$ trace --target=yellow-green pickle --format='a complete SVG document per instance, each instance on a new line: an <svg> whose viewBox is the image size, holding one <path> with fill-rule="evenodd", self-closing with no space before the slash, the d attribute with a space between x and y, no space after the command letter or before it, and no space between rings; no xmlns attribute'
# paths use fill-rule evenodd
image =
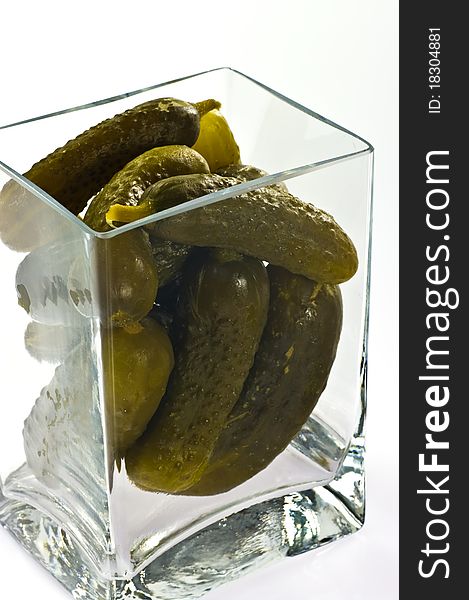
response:
<svg viewBox="0 0 469 600"><path fill-rule="evenodd" d="M265 268L260 261L230 252L214 251L197 256L187 267L185 280L182 286L179 322L182 329L181 340L177 345L175 365L164 401L144 434L130 450L126 456L127 473L132 481L142 489L176 493L188 488L200 478L227 417L238 398L253 361L266 320L269 297L268 279Z"/></svg>
<svg viewBox="0 0 469 600"><path fill-rule="evenodd" d="M116 455L123 456L128 448L141 436L158 406L165 391L169 376L174 365L174 357L171 343L165 331L155 320L149 318L142 321L141 325L129 331L122 328L115 328L105 331L102 342L105 396L106 400L106 413Z"/></svg>
<svg viewBox="0 0 469 600"><path fill-rule="evenodd" d="M202 116L200 124L200 134L193 148L205 157L209 165L211 171L215 171L220 168L230 164L236 164L240 162L240 151L232 132L225 118L218 109L213 109Z"/></svg>

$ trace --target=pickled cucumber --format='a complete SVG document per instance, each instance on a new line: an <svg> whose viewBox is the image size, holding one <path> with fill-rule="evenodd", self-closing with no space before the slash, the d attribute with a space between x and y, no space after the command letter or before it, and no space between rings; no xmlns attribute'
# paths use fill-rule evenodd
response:
<svg viewBox="0 0 469 600"><path fill-rule="evenodd" d="M356 250L351 240L335 221L332 216L311 204L306 203L277 187L268 186L152 223L153 235L178 243L231 249L269 262L316 281L336 284L350 279L357 270L358 262ZM127 207L127 219L132 221L132 210L137 218L163 210L168 206L194 199L236 184L240 180L214 175L185 175L161 181L147 188L139 207ZM119 206L112 206L106 218L120 220Z"/></svg>
<svg viewBox="0 0 469 600"><path fill-rule="evenodd" d="M85 206L88 199L92 196L132 159L153 147L180 144L192 146L198 135L200 123L199 114L196 108L189 103L173 98L159 98L136 106L96 125L65 144L34 165L24 176L54 197L73 213L78 214Z"/></svg>
<svg viewBox="0 0 469 600"><path fill-rule="evenodd" d="M153 319L144 319L139 327L132 332L117 328L104 330L102 343L104 383L108 424L110 429L116 456L123 456L125 452L141 435L158 406L165 391L169 376L174 364L172 345L164 329Z"/></svg>
<svg viewBox="0 0 469 600"><path fill-rule="evenodd" d="M146 102L104 121L82 133L35 164L23 175L51 195L75 215L79 214L92 196L132 159L154 147L178 144L192 146L199 135L200 115L220 105L215 100L206 100L196 105L172 98L161 98ZM0 236L6 245L17 251L29 251L45 241L43 236L35 240L36 233L31 225L41 220L44 206L40 201L34 208L42 214L40 218L34 219L30 192L14 181L8 181L0 193ZM49 228L47 241L52 241L56 232L55 228ZM26 224L31 230L28 235Z"/></svg>
<svg viewBox="0 0 469 600"><path fill-rule="evenodd" d="M139 487L146 490L176 493L193 485L200 478L228 414L236 402L252 365L267 315L269 292L268 280L265 268L260 261L252 258L244 258L235 253L222 251L195 256L186 270L181 293L181 311L178 321L183 330L180 343L176 349L176 362L164 400L144 434L125 455L128 477Z"/></svg>
<svg viewBox="0 0 469 600"><path fill-rule="evenodd" d="M190 185L185 175L169 177L158 182L159 188L157 207L152 205L152 184L147 188L140 198L137 206L124 206L118 203L112 205L106 215L106 220L109 227L113 227L117 224L146 217L155 212L159 212L172 207L183 201L173 190L175 185L180 181ZM148 232L154 258L158 272L160 286L164 286L180 274L185 261L192 250L192 246L187 244L179 244L172 241L163 239L155 233L153 223L144 227ZM217 192L220 188L219 182L214 182L212 187L209 182L206 189ZM235 184L236 180L232 179L231 185Z"/></svg>
<svg viewBox="0 0 469 600"><path fill-rule="evenodd" d="M92 228L98 231L109 231L110 227L106 222L106 214L110 206L115 203L133 206L137 205L145 189L150 185L164 178L177 175L203 173L209 173L210 169L205 159L196 151L186 146L180 145L174 145L154 148L142 154L128 163L124 168L115 174L112 178L93 199L85 214L84 221Z"/></svg>
<svg viewBox="0 0 469 600"><path fill-rule="evenodd" d="M326 284L319 284L281 268L269 266L268 270L271 289L268 319L253 366L240 397L230 414L200 481L184 493L191 495L209 495L227 491L247 480L269 465L278 454L283 451L304 424L317 402L326 385L331 367L334 361L342 323L342 308L341 295L338 287Z"/></svg>

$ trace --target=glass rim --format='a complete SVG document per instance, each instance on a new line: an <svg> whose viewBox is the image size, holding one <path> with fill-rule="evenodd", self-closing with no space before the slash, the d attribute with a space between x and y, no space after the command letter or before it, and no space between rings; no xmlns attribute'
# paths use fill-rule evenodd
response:
<svg viewBox="0 0 469 600"><path fill-rule="evenodd" d="M0 160L0 170L4 171L8 176L62 215L66 219L82 229L87 234L102 239L112 238L137 228L186 212L266 186L271 185L325 168L331 165L350 160L359 156L374 153L374 148L370 143L358 135L280 93L251 77L231 67L219 67L174 79L107 98L24 120L1 126L0 131L56 116L87 109L117 101L172 84L215 72L222 71L230 71L262 88L294 108L303 112L309 116L343 132L361 142L365 147L360 148L353 152L340 155L267 175L251 180L202 196L105 232L100 232L93 229L54 198L21 174Z"/></svg>

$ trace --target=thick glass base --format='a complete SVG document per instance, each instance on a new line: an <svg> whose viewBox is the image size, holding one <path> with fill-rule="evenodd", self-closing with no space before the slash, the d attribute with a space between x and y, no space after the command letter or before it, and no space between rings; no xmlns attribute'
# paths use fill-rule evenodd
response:
<svg viewBox="0 0 469 600"><path fill-rule="evenodd" d="M150 599L159 600L180 600L198 597L218 586L281 557L290 557L314 549L359 530L363 524L364 512L363 439L359 436L350 447L335 479L327 485L292 493L254 505L226 517L188 537L167 550L148 564L130 579L115 577L103 577L103 573L89 557L89 548L84 549L79 537L74 535L45 513L24 500L7 498L0 493L0 523L22 544L25 549L49 571L76 597L86 600ZM114 564L114 558L110 553L107 560L101 555L100 564ZM105 552L104 548L95 548L96 552Z"/></svg>

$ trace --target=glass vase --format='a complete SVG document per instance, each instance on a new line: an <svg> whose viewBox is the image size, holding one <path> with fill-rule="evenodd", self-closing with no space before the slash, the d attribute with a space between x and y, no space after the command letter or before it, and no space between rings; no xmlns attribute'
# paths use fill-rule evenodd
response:
<svg viewBox="0 0 469 600"><path fill-rule="evenodd" d="M237 71L223 68L0 128L0 229L1 311L4 321L1 340L0 383L4 409L0 425L0 524L75 596L85 599L149 598L168 600L196 597L269 561L306 552L359 530L364 522L364 424L366 396L368 297L373 150L368 142ZM21 173L53 150L95 124L142 103L165 96L193 102L216 97L240 147L242 163L263 169L252 176L233 180L227 188L204 191L186 201L108 231L96 231ZM230 328L237 321L238 335L210 339L199 380L186 393L186 404L173 410L168 390L180 384L188 358L178 322L193 318L197 310L180 299L186 289L196 290L208 262L216 262L212 275L232 264L253 274L265 297L256 341L250 300L234 297L230 282L212 286L208 312L219 310ZM358 270L346 281L315 281L314 262L298 241L299 221L310 214L284 218L268 211L255 222L249 203L292 196L328 214L353 243L358 259ZM300 284L305 304L290 320L296 331L268 331L274 304L282 299L282 290ZM324 318L315 314L321 294L335 294L335 307L307 342L299 337L298 319ZM123 316L120 303L126 287L144 303L153 295L134 321ZM207 228L198 215L237 208L239 228L218 222ZM246 391L249 386L257 390L254 370L264 352L264 396ZM148 270L125 277L126 269L154 259L160 288ZM157 260L169 249L178 258L174 271L163 275ZM252 356L241 371L230 353L236 344ZM208 346L199 328L192 343ZM314 236L306 242L327 253ZM167 383L161 373L176 363ZM329 363L320 374L321 359L329 353ZM312 347L326 340L326 349L320 353ZM225 374L226 364L234 364L235 375ZM182 238L171 235L189 223ZM131 450L147 439L145 452ZM168 384L163 399L154 391ZM234 285L245 285L239 273Z"/></svg>

